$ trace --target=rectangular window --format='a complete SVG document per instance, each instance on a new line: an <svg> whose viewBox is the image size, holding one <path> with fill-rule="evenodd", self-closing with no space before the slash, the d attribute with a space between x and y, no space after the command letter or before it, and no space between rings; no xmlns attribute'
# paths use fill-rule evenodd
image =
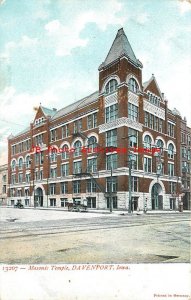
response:
<svg viewBox="0 0 191 300"><path fill-rule="evenodd" d="M174 164L168 163L168 174L170 177L174 176Z"/></svg>
<svg viewBox="0 0 191 300"><path fill-rule="evenodd" d="M69 136L69 125L67 124L68 125L63 125L62 128L62 138L65 138Z"/></svg>
<svg viewBox="0 0 191 300"><path fill-rule="evenodd" d="M91 173L94 172L98 171L97 170L97 157L89 159L87 161L87 171Z"/></svg>
<svg viewBox="0 0 191 300"><path fill-rule="evenodd" d="M112 147L110 146L117 147L117 129L114 129L106 132L106 147Z"/></svg>
<svg viewBox="0 0 191 300"><path fill-rule="evenodd" d="M117 169L117 154L110 154L106 156L106 169L108 170L113 169Z"/></svg>
<svg viewBox="0 0 191 300"><path fill-rule="evenodd" d="M55 207L56 205L56 199L54 198L52 199L50 199L50 205L51 207Z"/></svg>
<svg viewBox="0 0 191 300"><path fill-rule="evenodd" d="M50 178L57 178L57 168L50 168Z"/></svg>
<svg viewBox="0 0 191 300"><path fill-rule="evenodd" d="M118 201L116 196L112 197L111 196L112 202L112 207L115 209L119 208L118 207ZM110 206L110 197L107 197L107 208L111 207Z"/></svg>
<svg viewBox="0 0 191 300"><path fill-rule="evenodd" d="M78 119L80 120L76 120L74 123L74 133L77 133L82 131L82 119Z"/></svg>
<svg viewBox="0 0 191 300"><path fill-rule="evenodd" d="M73 174L78 174L82 172L82 161L76 161L78 162L74 162L73 165Z"/></svg>
<svg viewBox="0 0 191 300"><path fill-rule="evenodd" d="M154 129L154 115L150 114L149 127L149 128Z"/></svg>
<svg viewBox="0 0 191 300"><path fill-rule="evenodd" d="M26 182L29 183L30 181L30 174L26 174Z"/></svg>
<svg viewBox="0 0 191 300"><path fill-rule="evenodd" d="M133 157L133 161L131 158L131 166L132 170L137 170L138 168L138 155L134 154ZM129 160L129 157L128 158Z"/></svg>
<svg viewBox="0 0 191 300"><path fill-rule="evenodd" d="M161 119L159 119L159 132L162 133L163 131L163 120Z"/></svg>
<svg viewBox="0 0 191 300"><path fill-rule="evenodd" d="M128 131L128 136L129 146L132 147L138 147L138 131L135 130L131 128L129 128Z"/></svg>
<svg viewBox="0 0 191 300"><path fill-rule="evenodd" d="M169 182L170 192L170 194L172 194L176 193L176 182Z"/></svg>
<svg viewBox="0 0 191 300"><path fill-rule="evenodd" d="M41 145L43 142L43 134L40 134L36 136L35 139L35 145L38 146L36 145Z"/></svg>
<svg viewBox="0 0 191 300"><path fill-rule="evenodd" d="M69 164L68 163L66 164L62 164L61 167L61 177L64 177L69 175Z"/></svg>
<svg viewBox="0 0 191 300"><path fill-rule="evenodd" d="M144 171L146 172L150 172L148 173L152 172L152 158L146 157L144 157Z"/></svg>
<svg viewBox="0 0 191 300"><path fill-rule="evenodd" d="M68 199L66 198L62 198L60 199L61 203L61 207L66 207L67 205Z"/></svg>
<svg viewBox="0 0 191 300"><path fill-rule="evenodd" d="M55 195L56 193L56 184L55 183L51 183L49 186L49 189L50 195Z"/></svg>
<svg viewBox="0 0 191 300"><path fill-rule="evenodd" d="M113 104L115 105L112 105L108 107L105 108L105 122L107 123L117 119L118 117L118 104Z"/></svg>
<svg viewBox="0 0 191 300"><path fill-rule="evenodd" d="M175 126L171 123L168 122L168 134L169 136L174 137L175 133Z"/></svg>
<svg viewBox="0 0 191 300"><path fill-rule="evenodd" d="M3 185L2 192L4 195L6 192L6 185Z"/></svg>
<svg viewBox="0 0 191 300"><path fill-rule="evenodd" d="M154 130L159 131L159 121L158 117L154 116Z"/></svg>
<svg viewBox="0 0 191 300"><path fill-rule="evenodd" d="M87 128L89 129L97 127L97 113L94 113L90 115L87 117Z"/></svg>
<svg viewBox="0 0 191 300"><path fill-rule="evenodd" d="M117 177L110 177L106 178L106 188L107 192L117 192L118 188L118 186Z"/></svg>
<svg viewBox="0 0 191 300"><path fill-rule="evenodd" d="M149 113L148 112L144 112L145 116L145 120L144 123L147 128L149 125Z"/></svg>
<svg viewBox="0 0 191 300"><path fill-rule="evenodd" d="M73 193L80 193L81 191L81 183L78 179L78 181L73 181Z"/></svg>
<svg viewBox="0 0 191 300"><path fill-rule="evenodd" d="M138 192L138 177L136 177L132 176L131 179L131 186L132 192Z"/></svg>
<svg viewBox="0 0 191 300"><path fill-rule="evenodd" d="M95 182L94 183L93 179L88 179L87 182L87 192L90 193L95 193L97 190L97 186Z"/></svg>
<svg viewBox="0 0 191 300"><path fill-rule="evenodd" d="M182 147L181 151L182 149L181 153L182 151L182 158L186 158L187 156L187 149L184 147Z"/></svg>
<svg viewBox="0 0 191 300"><path fill-rule="evenodd" d="M132 119L130 120L138 121L138 107L130 103L128 103L128 118Z"/></svg>
<svg viewBox="0 0 191 300"><path fill-rule="evenodd" d="M54 141L58 140L57 139L57 133L56 129L54 129L50 131L50 138L51 142Z"/></svg>
<svg viewBox="0 0 191 300"><path fill-rule="evenodd" d="M60 190L61 194L67 194L68 192L68 182L61 182L60 185Z"/></svg>
<svg viewBox="0 0 191 300"><path fill-rule="evenodd" d="M23 180L23 173L19 173L18 176L18 181L20 184Z"/></svg>

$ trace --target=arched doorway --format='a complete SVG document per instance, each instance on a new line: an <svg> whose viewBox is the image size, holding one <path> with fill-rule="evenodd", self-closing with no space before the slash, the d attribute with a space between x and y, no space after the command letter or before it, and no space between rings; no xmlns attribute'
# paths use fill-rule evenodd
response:
<svg viewBox="0 0 191 300"><path fill-rule="evenodd" d="M43 192L41 188L39 187L38 187L35 192L35 206L41 206L42 208L43 204Z"/></svg>
<svg viewBox="0 0 191 300"><path fill-rule="evenodd" d="M161 185L159 183L155 183L152 188L151 192L152 206L152 210L162 210L163 208L163 193Z"/></svg>

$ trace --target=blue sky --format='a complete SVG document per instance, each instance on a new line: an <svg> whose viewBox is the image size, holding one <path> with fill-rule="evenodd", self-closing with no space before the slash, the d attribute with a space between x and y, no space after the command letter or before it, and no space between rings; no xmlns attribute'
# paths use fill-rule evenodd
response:
<svg viewBox="0 0 191 300"><path fill-rule="evenodd" d="M105 58L119 28L123 27L137 57L143 64L143 81L147 81L154 73L161 90L169 101L169 107L178 109L183 117L186 116L189 125L191 125L191 111L188 107L191 96L191 60L190 56L191 48L191 0L185 0L86 0L0 0L0 133L0 163L6 163L7 136L11 133L15 134L28 125L34 116L33 106L38 106L41 101L43 106L60 108L90 94L98 89L98 67Z"/></svg>

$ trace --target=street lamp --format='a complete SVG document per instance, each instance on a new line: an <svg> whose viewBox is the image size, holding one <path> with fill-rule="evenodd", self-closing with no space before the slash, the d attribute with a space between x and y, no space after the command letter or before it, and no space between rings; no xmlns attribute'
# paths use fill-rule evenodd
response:
<svg viewBox="0 0 191 300"><path fill-rule="evenodd" d="M128 181L129 191L129 200L128 213L131 213L132 211L132 187L131 185L132 181L131 174L132 166L132 162L135 161L135 155L130 151L129 147L128 148L128 159L127 163L128 161L129 173ZM122 139L126 139L128 140L128 144L129 144L129 140L129 138L133 137L137 138L137 136L135 135L128 135L127 137L123 137ZM129 145L127 145L129 146L131 146Z"/></svg>

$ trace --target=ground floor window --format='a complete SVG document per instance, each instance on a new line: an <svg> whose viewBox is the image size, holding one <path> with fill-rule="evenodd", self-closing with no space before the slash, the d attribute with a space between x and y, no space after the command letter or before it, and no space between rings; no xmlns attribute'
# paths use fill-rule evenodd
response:
<svg viewBox="0 0 191 300"><path fill-rule="evenodd" d="M113 196L112 199L112 205L113 209L117 209L118 207L118 201L116 196ZM107 207L109 210L110 206L110 197L107 197Z"/></svg>
<svg viewBox="0 0 191 300"><path fill-rule="evenodd" d="M171 210L175 210L176 208L176 198L170 198L170 208Z"/></svg>
<svg viewBox="0 0 191 300"><path fill-rule="evenodd" d="M14 202L16 201L12 200L11 201L11 206L14 206Z"/></svg>
<svg viewBox="0 0 191 300"><path fill-rule="evenodd" d="M51 207L56 206L56 199L50 199L50 206L53 206Z"/></svg>
<svg viewBox="0 0 191 300"><path fill-rule="evenodd" d="M138 208L138 197L133 197L131 198L132 202L132 211L136 211Z"/></svg>
<svg viewBox="0 0 191 300"><path fill-rule="evenodd" d="M61 201L61 207L66 207L67 205L65 204L69 201L68 200L67 198L62 198L60 199Z"/></svg>
<svg viewBox="0 0 191 300"><path fill-rule="evenodd" d="M25 206L29 206L29 199L25 199Z"/></svg>
<svg viewBox="0 0 191 300"><path fill-rule="evenodd" d="M88 197L87 200L87 207L90 208L96 208L96 197Z"/></svg>

